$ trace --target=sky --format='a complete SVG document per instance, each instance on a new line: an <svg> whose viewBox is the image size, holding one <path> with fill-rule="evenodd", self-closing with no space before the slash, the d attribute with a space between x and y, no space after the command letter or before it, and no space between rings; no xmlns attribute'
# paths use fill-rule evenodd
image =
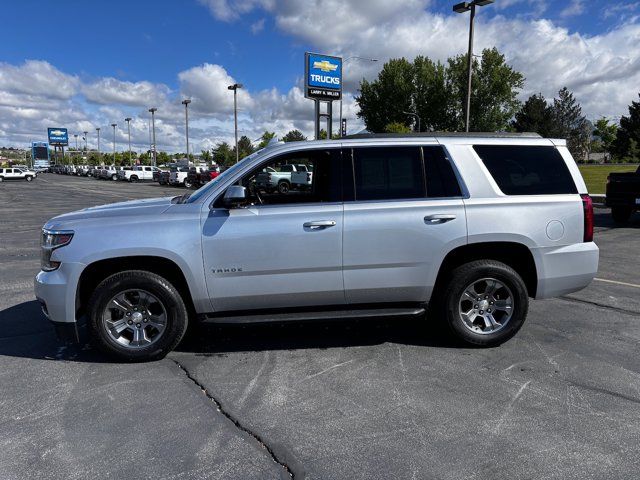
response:
<svg viewBox="0 0 640 480"><path fill-rule="evenodd" d="M350 132L363 129L354 100L361 78L374 79L385 61L392 58L424 55L439 60L467 52L468 16L452 13L453 2L434 0L117 0L103 2L72 0L25 0L5 2L0 33L0 146L27 147L30 141L46 141L46 127L68 127L73 144L73 134L88 131L88 147L96 148L96 126L101 128L103 149L111 149L113 134L110 124L117 123L117 150L126 150L126 117L130 117L133 148L139 151L149 149L149 106L157 107L156 130L158 150L185 151L184 98L190 98L189 121L191 151L211 148L221 141L233 141L233 96L226 86L238 82L245 86L238 94L240 134L256 140L264 130L276 131L279 136L296 127L311 137L313 126L313 102L303 96L304 51L351 57L375 58L377 62L353 59L344 64L344 113ZM475 51L496 46L527 80L519 98L540 92L550 99L565 85L574 92L589 120L604 116L618 120L640 91L640 1L532 0L498 0L477 10ZM334 129L338 129L338 104L334 105Z"/></svg>

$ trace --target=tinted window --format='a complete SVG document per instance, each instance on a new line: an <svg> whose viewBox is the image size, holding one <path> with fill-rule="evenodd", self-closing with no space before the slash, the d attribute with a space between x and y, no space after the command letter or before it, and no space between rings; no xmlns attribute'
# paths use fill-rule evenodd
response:
<svg viewBox="0 0 640 480"><path fill-rule="evenodd" d="M427 192L428 197L434 198L455 197L461 196L461 190L452 166L450 162L446 156L443 148L439 146L427 146L423 148L426 172Z"/></svg>
<svg viewBox="0 0 640 480"><path fill-rule="evenodd" d="M340 191L341 183L338 165L340 152L336 150L309 150L280 156L267 162L242 179L241 184L246 187L251 203L261 205L331 202L340 201ZM309 172L291 172L293 165L304 165Z"/></svg>
<svg viewBox="0 0 640 480"><path fill-rule="evenodd" d="M510 146L504 145L498 146L476 145L474 149L495 180L502 192L508 195L526 195L563 194L578 193L572 177L562 157L555 147L539 146Z"/></svg>
<svg viewBox="0 0 640 480"><path fill-rule="evenodd" d="M394 199L425 198L425 190L424 175L420 153L420 149L415 147L374 148L357 148L353 150L355 185L355 200L373 200Z"/></svg>

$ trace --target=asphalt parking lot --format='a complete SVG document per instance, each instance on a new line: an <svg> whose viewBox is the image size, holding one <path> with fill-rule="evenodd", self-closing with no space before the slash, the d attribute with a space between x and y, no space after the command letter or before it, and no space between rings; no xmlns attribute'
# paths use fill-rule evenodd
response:
<svg viewBox="0 0 640 480"><path fill-rule="evenodd" d="M625 228L615 228L605 208L596 209L596 241L602 250L599 277L588 289L564 298L532 302L527 323L514 339L493 350L461 348L428 322L397 320L207 328L192 335L163 361L134 365L114 363L84 346L66 347L59 344L33 297L32 280L39 268L39 229L48 218L67 211L121 200L181 194L182 190L150 184L132 184L44 174L32 182L1 183L0 188L0 479L198 478L423 479L565 479L637 479L640 464L640 213Z"/></svg>

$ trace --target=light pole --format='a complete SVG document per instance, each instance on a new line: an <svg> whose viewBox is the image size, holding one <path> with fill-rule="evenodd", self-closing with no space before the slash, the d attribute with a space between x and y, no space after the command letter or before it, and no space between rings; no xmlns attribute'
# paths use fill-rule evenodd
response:
<svg viewBox="0 0 640 480"><path fill-rule="evenodd" d="M417 128L417 132L420 132L421 130L421 123L420 118L416 113L404 111L402 113L406 114L406 115L414 117L416 120Z"/></svg>
<svg viewBox="0 0 640 480"><path fill-rule="evenodd" d="M358 56L352 56L345 59L342 63L343 69L342 74L344 79L344 65L351 60L360 60L373 62L377 62L379 60L376 58L370 58ZM341 135L342 137L342 132L343 110L343 100L341 95L339 107L340 122L339 123Z"/></svg>
<svg viewBox="0 0 640 480"><path fill-rule="evenodd" d="M128 137L128 141L129 157L130 165L134 165L132 163L131 144L130 127L130 123L131 119L132 118L128 117L124 119L127 123Z"/></svg>
<svg viewBox="0 0 640 480"><path fill-rule="evenodd" d="M154 115L157 110L157 107L153 107L148 110L151 114L152 124L152 150L153 166L157 165L156 143L155 132L155 119Z"/></svg>
<svg viewBox="0 0 640 480"><path fill-rule="evenodd" d="M476 6L484 6L493 3L495 0L475 0L471 2L463 2L453 6L453 11L457 13L463 13L470 11L469 45L468 50L468 80L466 106L466 117L465 126L466 132L470 132L470 112L471 102L472 80L473 52L474 22L476 11Z"/></svg>
<svg viewBox="0 0 640 480"><path fill-rule="evenodd" d="M233 90L234 94L234 121L235 141L236 159L236 163L240 162L239 161L238 140L237 114L237 91L239 88L243 88L243 84L236 83L227 87L229 90Z"/></svg>
<svg viewBox="0 0 640 480"><path fill-rule="evenodd" d="M112 123L111 125L113 128L113 165L115 165L116 151L116 129L117 125L116 123Z"/></svg>
<svg viewBox="0 0 640 480"><path fill-rule="evenodd" d="M100 161L100 127L96 127L97 137L97 145L98 161Z"/></svg>
<svg viewBox="0 0 640 480"><path fill-rule="evenodd" d="M188 106L191 102L191 100L190 99L186 99L181 102L185 107L185 117L186 127L185 131L186 135L186 146L187 160L189 160L189 136L188 115Z"/></svg>
<svg viewBox="0 0 640 480"><path fill-rule="evenodd" d="M78 150L78 134L74 134L76 147L76 153Z"/></svg>
<svg viewBox="0 0 640 480"><path fill-rule="evenodd" d="M83 134L84 132L85 148L85 154L87 151L87 139L88 131L84 131Z"/></svg>

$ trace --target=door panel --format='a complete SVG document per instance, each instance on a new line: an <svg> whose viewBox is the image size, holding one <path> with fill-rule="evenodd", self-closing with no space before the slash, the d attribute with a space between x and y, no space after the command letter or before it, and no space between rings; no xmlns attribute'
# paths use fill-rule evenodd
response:
<svg viewBox="0 0 640 480"><path fill-rule="evenodd" d="M347 303L400 302L427 302L431 293L440 263L448 251L466 243L467 232L464 205L461 199L416 199L408 201L355 202L345 204L344 219L344 280Z"/></svg>
<svg viewBox="0 0 640 480"><path fill-rule="evenodd" d="M345 303L342 273L342 248L343 206L339 204L319 204L317 205L267 206L233 209L217 209L210 212L203 225L203 244L207 286L215 311L221 311L320 305L337 305Z"/></svg>

